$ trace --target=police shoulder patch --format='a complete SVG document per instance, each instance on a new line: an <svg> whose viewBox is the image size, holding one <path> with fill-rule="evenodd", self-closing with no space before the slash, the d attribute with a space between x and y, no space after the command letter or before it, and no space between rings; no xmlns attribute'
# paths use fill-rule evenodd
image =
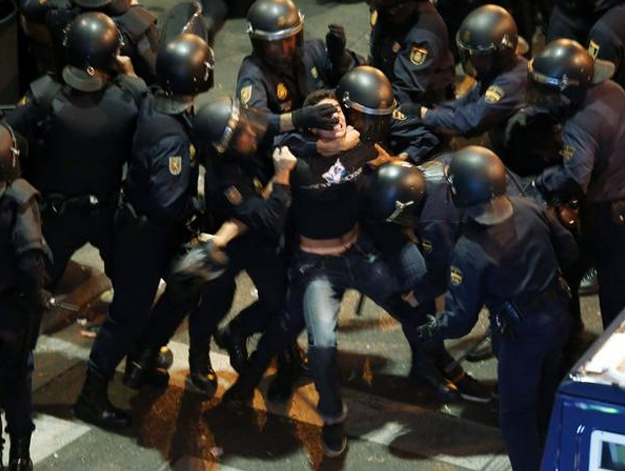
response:
<svg viewBox="0 0 625 471"><path fill-rule="evenodd" d="M430 254L433 250L433 245L431 241L424 239L422 239L421 242L422 247L424 251L426 254Z"/></svg>
<svg viewBox="0 0 625 471"><path fill-rule="evenodd" d="M376 10L372 10L370 16L370 26L372 27L376 25L378 20L378 11Z"/></svg>
<svg viewBox="0 0 625 471"><path fill-rule="evenodd" d="M240 90L240 99L243 104L247 104L248 103L252 96L252 85L247 85Z"/></svg>
<svg viewBox="0 0 625 471"><path fill-rule="evenodd" d="M450 271L450 281L452 285L457 286L461 284L463 280L463 275L462 271L458 268L453 266L451 266Z"/></svg>
<svg viewBox="0 0 625 471"><path fill-rule="evenodd" d="M393 110L392 117L397 120L402 121L406 120L407 118L407 117L403 112L398 109L394 109L396 110Z"/></svg>
<svg viewBox="0 0 625 471"><path fill-rule="evenodd" d="M395 55L396 54L401 50L401 45L399 42L395 42L392 46L392 51Z"/></svg>
<svg viewBox="0 0 625 471"><path fill-rule="evenodd" d="M169 158L169 171L171 175L176 176L181 174L182 170L182 157L180 156L172 156L170 157Z"/></svg>
<svg viewBox="0 0 625 471"><path fill-rule="evenodd" d="M565 162L571 159L575 153L576 150L574 146L570 145L565 145L559 152Z"/></svg>
<svg viewBox="0 0 625 471"><path fill-rule="evenodd" d="M288 95L288 91L285 84L283 82L279 82L276 88L276 96L277 96L279 100L283 101L287 99Z"/></svg>
<svg viewBox="0 0 625 471"><path fill-rule="evenodd" d="M319 75L317 68L314 65L310 70L310 72L311 76L315 79L317 79Z"/></svg>
<svg viewBox="0 0 625 471"><path fill-rule="evenodd" d="M592 59L596 59L600 50L600 45L596 42L594 40L590 40L589 46L588 49L588 53L594 58Z"/></svg>
<svg viewBox="0 0 625 471"><path fill-rule="evenodd" d="M493 104L498 102L506 95L502 88L496 85L492 85L486 90L485 97L485 101L490 104Z"/></svg>
<svg viewBox="0 0 625 471"><path fill-rule="evenodd" d="M190 144L189 147L190 160L193 162L195 161L196 154L197 152L195 146L192 144Z"/></svg>
<svg viewBox="0 0 625 471"><path fill-rule="evenodd" d="M425 48L416 46L418 45L413 45L410 56L410 61L415 65L420 66L424 64L427 59L429 51Z"/></svg>
<svg viewBox="0 0 625 471"><path fill-rule="evenodd" d="M240 205L243 201L243 197L239 190L236 188L237 187L233 185L229 187L224 191L224 194L226 198L232 205L236 206Z"/></svg>

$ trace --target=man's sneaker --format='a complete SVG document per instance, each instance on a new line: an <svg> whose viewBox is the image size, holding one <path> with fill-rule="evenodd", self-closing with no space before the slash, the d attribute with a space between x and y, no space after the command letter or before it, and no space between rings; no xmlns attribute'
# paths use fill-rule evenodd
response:
<svg viewBox="0 0 625 471"><path fill-rule="evenodd" d="M460 378L455 380L454 383L458 389L459 395L465 400L480 403L489 403L493 398L493 391L491 387L475 379L465 372Z"/></svg>
<svg viewBox="0 0 625 471"><path fill-rule="evenodd" d="M344 430L343 422L333 424L324 424L322 430L322 448L324 455L330 458L334 458L343 454L347 447L347 439Z"/></svg>
<svg viewBox="0 0 625 471"><path fill-rule="evenodd" d="M588 270L584 275L580 283L579 292L579 296L589 296L598 294L599 290L599 286L597 270L593 267Z"/></svg>

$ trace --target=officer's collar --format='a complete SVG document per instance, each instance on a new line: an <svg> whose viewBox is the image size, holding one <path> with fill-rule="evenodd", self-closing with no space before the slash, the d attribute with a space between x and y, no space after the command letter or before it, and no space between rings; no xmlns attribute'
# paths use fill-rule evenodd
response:
<svg viewBox="0 0 625 471"><path fill-rule="evenodd" d="M154 110L164 114L174 115L181 114L193 105L195 99L191 96L180 96L168 95L161 91L155 93L152 102L152 106Z"/></svg>
<svg viewBox="0 0 625 471"><path fill-rule="evenodd" d="M90 74L85 71L73 66L68 65L63 68L62 75L64 81L72 88L80 91L89 93L99 91L106 87L108 80L105 76L98 73Z"/></svg>

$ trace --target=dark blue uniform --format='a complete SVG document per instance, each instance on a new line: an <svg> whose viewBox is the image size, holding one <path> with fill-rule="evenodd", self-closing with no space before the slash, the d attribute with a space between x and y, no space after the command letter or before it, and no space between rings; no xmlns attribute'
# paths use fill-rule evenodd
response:
<svg viewBox="0 0 625 471"><path fill-rule="evenodd" d="M559 38L568 38L573 39L588 47L588 51L593 57L610 61L616 65L616 71L612 79L625 88L625 4L620 3L613 6L597 14L591 15L576 14L565 11L559 5L554 8L549 24L548 41L552 41Z"/></svg>
<svg viewBox="0 0 625 471"><path fill-rule="evenodd" d="M236 288L236 277L243 269L248 273L258 292L258 300L240 312L235 320L237 331L245 337L263 331L270 317L281 311L286 291L286 266L279 242L291 198L289 186L273 185L267 200L262 194L272 175L272 167L266 169L254 160L261 157L249 157L248 162L227 154L222 156L213 155L208 158L205 176L205 194L207 211L213 218L215 230L222 223L231 219L236 219L246 225L249 231L230 242L225 249L228 259L228 267L224 273L206 285L199 307L191 312L189 333L192 346L201 345L212 336L217 326L231 308ZM167 314L157 309L146 332L145 344L154 348L166 344L189 309L179 309Z"/></svg>
<svg viewBox="0 0 625 471"><path fill-rule="evenodd" d="M0 181L0 265L0 344L2 351L0 358L0 391L3 409L5 410L8 424L7 430L13 439L29 437L34 427L32 420L32 350L38 331L41 308L32 304L45 282L45 259L49 253L42 234L37 200L38 192L24 180L18 179L9 184Z"/></svg>
<svg viewBox="0 0 625 471"><path fill-rule="evenodd" d="M25 177L42 193L42 214L44 222L44 235L54 254L55 262L50 273L53 284L59 281L72 254L87 242L98 248L104 261L107 274L113 280L113 216L121 186L123 165L130 160L133 136L135 129L140 95L147 92L143 80L121 75L101 91L86 93L71 89L46 76L34 82L24 104L5 119L11 126L27 138L31 147L30 157L24 164Z"/></svg>
<svg viewBox="0 0 625 471"><path fill-rule="evenodd" d="M428 1L418 1L414 16L401 24L388 24L376 10L371 10L370 64L383 71L392 83L395 95L401 105L418 103L428 107L453 97L454 59L449 48L447 27L433 4Z"/></svg>
<svg viewBox="0 0 625 471"><path fill-rule="evenodd" d="M625 185L625 163L622 158L625 151L625 121L623 115L625 108L625 91L611 80L590 88L575 114L565 121L562 132L563 137L562 164L548 169L537 178L535 184L548 199L555 196L565 200L572 195L585 194L585 200L581 211L583 248L593 259L599 275L602 318L606 327L625 306L625 253L622 249L625 245Z"/></svg>
<svg viewBox="0 0 625 471"><path fill-rule="evenodd" d="M129 166L128 177L124 187L125 203L117 212L117 224L114 277L115 295L106 320L100 330L90 356L90 366L105 378L111 378L117 365L138 339L151 311L160 280L165 277L172 258L188 235L185 224L194 218L199 210L199 203L196 196L198 171L194 156L195 152L190 136L190 120L186 113L170 115L156 111L153 106L153 99L147 99L142 103L133 144L133 157ZM155 309L169 298L166 292Z"/></svg>
<svg viewBox="0 0 625 471"><path fill-rule="evenodd" d="M525 105L525 92L527 80L527 61L521 57L517 57L515 64L508 70L500 74L490 81L486 82L478 81L472 89L461 98L435 107L427 112L423 120L426 125L436 130L447 131L453 134L468 137L477 136L488 131L494 151L502 150L503 146L507 121L513 114Z"/></svg>
<svg viewBox="0 0 625 471"><path fill-rule="evenodd" d="M485 305L490 312L493 329L493 347L499 361L498 368L500 401L499 412L502 432L514 471L537 471L540 465L541 449L538 425L542 419L546 427L559 375L560 361L569 326L568 297L560 286L559 262L566 266L578 253L573 237L550 214L528 199L511 198L514 212L510 218L498 224L486 226L471 220L466 222L451 258L449 289L445 303L445 313L439 320L440 335L444 338L458 338L468 334L476 323L481 309Z"/></svg>
<svg viewBox="0 0 625 471"><path fill-rule="evenodd" d="M252 107L267 111L274 115L274 120L281 114L288 113L301 108L306 97L315 90L330 88L336 86L340 77L335 75L323 41L317 39L305 41L303 47L304 51L301 63L290 74L273 69L254 54L245 57L240 67L237 82L237 95L243 104ZM352 61L352 66L364 65L364 59L351 51Z"/></svg>

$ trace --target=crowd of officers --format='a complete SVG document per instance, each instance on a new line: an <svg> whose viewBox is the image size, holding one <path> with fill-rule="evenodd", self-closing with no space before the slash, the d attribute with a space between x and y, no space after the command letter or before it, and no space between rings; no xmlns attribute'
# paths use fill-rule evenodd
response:
<svg viewBox="0 0 625 471"><path fill-rule="evenodd" d="M99 250L115 293L90 355L84 386L73 409L77 418L112 430L131 426L131 414L112 405L106 392L118 364L126 357L125 385L166 387L169 377L158 356L185 317L189 316L189 386L210 398L218 384L209 356L211 338L227 351L239 378L222 399L233 407L248 404L270 362L278 357L278 372L268 391L269 400L288 401L304 360L295 340L305 328L308 335L307 363L319 394L323 452L331 458L345 453L347 405L341 398L337 365L338 310L346 289L356 289L399 321L412 353L411 381L441 400L491 401L493 390L469 376L446 350L443 340L469 334L484 306L490 313L493 350L498 359L498 395L501 430L514 471L538 471L551 403L561 375L563 348L583 330L577 293L582 275L594 264L599 276L601 317L606 327L625 306L625 96L625 3L617 0L483 3L475 1L371 0L369 59L347 49L344 27L330 24L325 39L304 39L304 17L292 0L256 0L246 11L252 50L241 62L235 97L223 97L197 108L193 99L213 87L215 63L211 42L225 17L204 19L198 3L176 4L158 30L155 16L129 0L22 0L20 7L22 29L30 42L25 67L35 78L17 107L0 121L0 386L10 440L10 470L30 470L32 353L42 312L52 305L51 295L73 253L88 241ZM237 275L245 270L257 289L258 298L225 326L219 326L234 302ZM518 30L533 34L533 20L543 23L549 42L531 55ZM475 83L464 95L456 97L456 62ZM248 337L261 333L255 352L247 352ZM460 144L481 135L486 147ZM444 311L436 314L435 299L445 295ZM168 283L164 293L155 301L161 278ZM201 165L204 187L197 189Z"/></svg>

